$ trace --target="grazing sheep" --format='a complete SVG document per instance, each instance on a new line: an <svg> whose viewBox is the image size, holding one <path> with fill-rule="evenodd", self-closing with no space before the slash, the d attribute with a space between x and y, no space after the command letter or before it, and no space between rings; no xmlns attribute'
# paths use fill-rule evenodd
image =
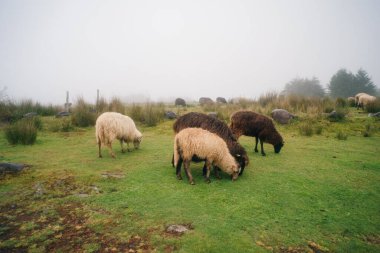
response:
<svg viewBox="0 0 380 253"><path fill-rule="evenodd" d="M186 128L201 128L209 131L216 134L220 137L225 141L232 156L237 160L241 167L241 171L240 175L243 173L244 169L249 163L249 159L247 154L244 148L238 143L236 138L226 124L220 120L202 113L190 112L178 118L173 125L173 129L175 133L177 133Z"/></svg>
<svg viewBox="0 0 380 253"><path fill-rule="evenodd" d="M279 153L284 144L283 139L276 129L271 119L263 115L261 115L251 111L239 111L234 113L231 117L231 123L230 127L232 131L238 139L242 135L251 136L256 138L255 152L258 152L257 146L259 138L261 147L261 153L264 157L266 155L263 148L263 143L266 142L272 144L274 148L275 153Z"/></svg>
<svg viewBox="0 0 380 253"><path fill-rule="evenodd" d="M282 109L274 109L271 113L272 118L276 121L281 124L288 124L291 119L296 118L296 116L295 115L290 113L286 110Z"/></svg>
<svg viewBox="0 0 380 253"><path fill-rule="evenodd" d="M201 106L206 105L213 105L214 103L214 102L211 98L207 97L202 97L199 99L199 103Z"/></svg>
<svg viewBox="0 0 380 253"><path fill-rule="evenodd" d="M365 93L359 93L357 94L356 94L354 98L355 98L355 105L357 106L357 110L359 107L359 100L360 96L365 95L369 95Z"/></svg>
<svg viewBox="0 0 380 253"><path fill-rule="evenodd" d="M349 97L348 96L347 101L349 105L349 106L354 107L356 105L355 98L356 97Z"/></svg>
<svg viewBox="0 0 380 253"><path fill-rule="evenodd" d="M175 106L184 106L185 108L186 104L185 100L181 98L177 98L175 101Z"/></svg>
<svg viewBox="0 0 380 253"><path fill-rule="evenodd" d="M181 171L181 164L184 163L184 168L189 181L193 186L194 181L189 167L191 160L195 157L206 161L207 172L205 181L210 182L209 176L210 174L210 166L214 165L220 168L225 172L232 176L232 180L236 180L239 174L239 167L234 158L229 152L226 142L217 135L201 128L186 128L177 133L174 140L174 165L176 168L177 179L182 180Z"/></svg>
<svg viewBox="0 0 380 253"><path fill-rule="evenodd" d="M142 134L138 131L133 120L129 117L115 112L105 112L98 117L96 121L96 134L96 139L99 149L99 157L102 157L101 152L101 144L108 146L110 151L110 155L115 159L115 155L112 150L112 143L115 139L119 140L121 145L122 151L124 154L123 142L127 142L127 150L130 151L129 146L129 142L132 142L136 150L138 148L142 138Z"/></svg>
<svg viewBox="0 0 380 253"><path fill-rule="evenodd" d="M360 96L358 102L357 106L358 108L360 107L364 109L368 104L368 103L373 102L377 99L375 98L377 97L369 95L365 94L364 94Z"/></svg>

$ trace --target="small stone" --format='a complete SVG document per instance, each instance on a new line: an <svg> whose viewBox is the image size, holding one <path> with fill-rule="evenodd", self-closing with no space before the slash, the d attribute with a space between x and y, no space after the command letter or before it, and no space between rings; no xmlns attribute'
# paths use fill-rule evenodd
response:
<svg viewBox="0 0 380 253"><path fill-rule="evenodd" d="M182 225L171 225L167 227L166 232L171 233L179 234L183 234L185 232L189 230L186 226Z"/></svg>

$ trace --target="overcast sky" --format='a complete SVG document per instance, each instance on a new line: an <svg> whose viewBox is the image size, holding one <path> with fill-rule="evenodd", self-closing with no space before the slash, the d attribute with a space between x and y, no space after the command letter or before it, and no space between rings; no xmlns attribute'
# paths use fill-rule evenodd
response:
<svg viewBox="0 0 380 253"><path fill-rule="evenodd" d="M268 91L281 91L286 83L295 77L318 78L324 87L341 67L356 73L360 67L367 71L376 85L380 86L380 0L286 0L281 1L193 0L186 1L144 0L127 1L37 0L0 0L0 89L7 87L6 92L10 98L17 99L29 98L44 103L62 104L68 90L72 101L81 95L90 102L95 102L97 88L106 99L115 96L128 100L133 96L141 96L156 100L179 97L198 99L202 96L230 98L240 96L255 98Z"/></svg>

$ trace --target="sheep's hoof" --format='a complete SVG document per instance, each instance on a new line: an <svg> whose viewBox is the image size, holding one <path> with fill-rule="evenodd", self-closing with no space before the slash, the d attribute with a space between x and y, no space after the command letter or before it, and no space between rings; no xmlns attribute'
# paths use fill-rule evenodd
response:
<svg viewBox="0 0 380 253"><path fill-rule="evenodd" d="M115 158L117 157L113 154L111 154L112 158L116 159Z"/></svg>
<svg viewBox="0 0 380 253"><path fill-rule="evenodd" d="M205 182L209 184L210 182L211 184L211 180L208 178L207 177L205 181L207 181Z"/></svg>
<svg viewBox="0 0 380 253"><path fill-rule="evenodd" d="M193 181L190 182L191 185L195 185L195 182Z"/></svg>
<svg viewBox="0 0 380 253"><path fill-rule="evenodd" d="M133 151L132 150L128 148L127 151L129 152Z"/></svg>
<svg viewBox="0 0 380 253"><path fill-rule="evenodd" d="M102 158L102 155L99 155L99 158Z"/></svg>
<svg viewBox="0 0 380 253"><path fill-rule="evenodd" d="M177 175L177 179L180 180L182 180L182 176L181 175Z"/></svg>
<svg viewBox="0 0 380 253"><path fill-rule="evenodd" d="M262 156L266 156L266 154L264 153L262 153Z"/></svg>
<svg viewBox="0 0 380 253"><path fill-rule="evenodd" d="M125 150L124 149L121 150L123 154L124 152L125 154Z"/></svg>

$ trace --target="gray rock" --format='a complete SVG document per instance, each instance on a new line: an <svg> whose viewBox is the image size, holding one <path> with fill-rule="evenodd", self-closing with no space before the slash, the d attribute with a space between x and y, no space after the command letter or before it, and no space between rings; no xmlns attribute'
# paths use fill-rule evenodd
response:
<svg viewBox="0 0 380 253"><path fill-rule="evenodd" d="M170 119L175 119L177 116L174 112L170 111L166 111L165 114L165 118Z"/></svg>
<svg viewBox="0 0 380 253"><path fill-rule="evenodd" d="M60 112L56 114L56 118L65 117L70 115L70 112L63 111L61 112Z"/></svg>
<svg viewBox="0 0 380 253"><path fill-rule="evenodd" d="M211 98L207 97L202 97L199 99L199 103L201 106L206 105L210 105L214 104L214 102Z"/></svg>
<svg viewBox="0 0 380 253"><path fill-rule="evenodd" d="M225 98L221 97L217 97L216 100L217 103L221 103L226 104L227 102Z"/></svg>
<svg viewBox="0 0 380 253"><path fill-rule="evenodd" d="M376 112L378 113L370 113L369 112L368 117L375 117L380 118L380 112Z"/></svg>
<svg viewBox="0 0 380 253"><path fill-rule="evenodd" d="M25 169L30 167L30 165L25 164L7 163L0 163L0 175L3 174L13 174L18 173Z"/></svg>
<svg viewBox="0 0 380 253"><path fill-rule="evenodd" d="M277 122L281 124L288 124L291 119L296 118L296 116L295 115L290 113L286 110L282 109L274 109L271 113L272 118Z"/></svg>
<svg viewBox="0 0 380 253"><path fill-rule="evenodd" d="M30 112L25 114L22 116L25 118L31 118L38 115L36 112Z"/></svg>
<svg viewBox="0 0 380 253"><path fill-rule="evenodd" d="M186 104L185 100L181 98L177 98L175 101L175 106L186 106Z"/></svg>
<svg viewBox="0 0 380 253"><path fill-rule="evenodd" d="M174 225L170 225L166 228L166 232L169 233L178 234L182 234L190 229L186 226L182 225L178 225L172 224Z"/></svg>

